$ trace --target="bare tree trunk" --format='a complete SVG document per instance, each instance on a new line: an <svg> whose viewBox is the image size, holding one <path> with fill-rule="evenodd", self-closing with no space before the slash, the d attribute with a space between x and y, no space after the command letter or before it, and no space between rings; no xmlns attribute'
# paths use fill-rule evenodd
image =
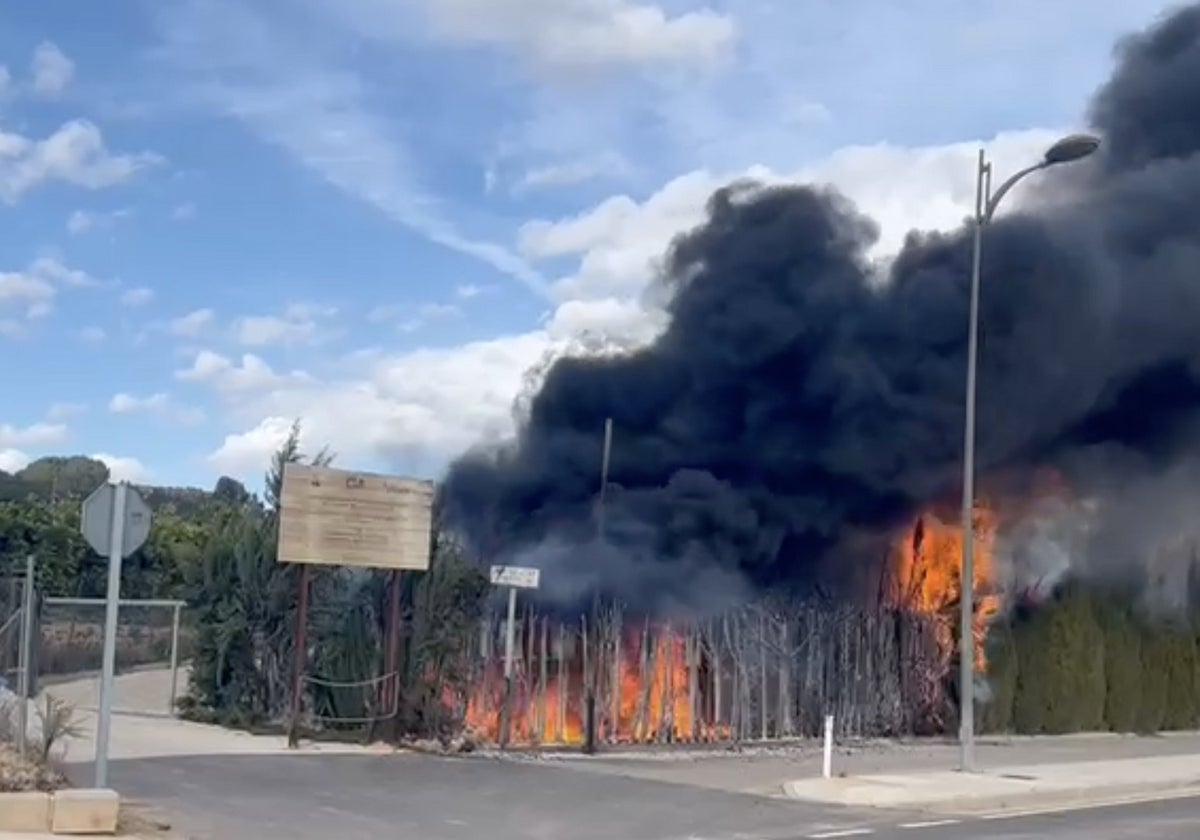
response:
<svg viewBox="0 0 1200 840"><path fill-rule="evenodd" d="M766 626L765 609L759 612L759 660L760 682L760 724L761 739L765 741L768 737L768 697Z"/></svg>
<svg viewBox="0 0 1200 840"><path fill-rule="evenodd" d="M722 684L721 653L721 640L716 628L715 621L712 628L711 645L711 665L713 685L713 714L714 736L723 723Z"/></svg>
<svg viewBox="0 0 1200 840"><path fill-rule="evenodd" d="M566 630L563 624L559 623L558 627L557 648L557 671L556 686L558 695L556 732L558 742L562 743L567 741L567 711L569 700L569 671L565 668L566 652Z"/></svg>
<svg viewBox="0 0 1200 840"><path fill-rule="evenodd" d="M664 629L664 634L660 642L665 663L662 685L661 712L657 736L657 740L661 743L670 741L673 735L674 727L674 676L675 654L675 637L668 623Z"/></svg>
<svg viewBox="0 0 1200 840"><path fill-rule="evenodd" d="M611 676L612 683L611 694L611 712L610 741L615 744L620 738L622 687L622 618L618 607L614 604L613 613L613 630L612 635L613 657Z"/></svg>
<svg viewBox="0 0 1200 840"><path fill-rule="evenodd" d="M699 740L699 711L698 707L699 693L699 662L700 646L699 629L689 630L686 643L686 651L688 675L688 698L689 720L687 740L693 743Z"/></svg>
<svg viewBox="0 0 1200 840"><path fill-rule="evenodd" d="M641 655L641 665L639 673L639 694L636 721L634 732L636 741L640 743L646 741L650 726L649 713L650 696L653 688L653 654L650 636L649 619L644 624L642 636Z"/></svg>
<svg viewBox="0 0 1200 840"><path fill-rule="evenodd" d="M592 688L592 680L591 659L589 641L589 629L587 615L583 614L580 619L581 633L582 673L582 685L583 689L580 694L580 720L585 729L587 724L587 697ZM584 737L588 735L585 730Z"/></svg>
<svg viewBox="0 0 1200 840"><path fill-rule="evenodd" d="M791 693L791 678L790 674L791 644L788 621L785 616L780 625L779 643L780 651L778 683L779 687L778 698L779 705L778 714L777 735L785 738L792 736Z"/></svg>
<svg viewBox="0 0 1200 840"><path fill-rule="evenodd" d="M539 741L546 740L548 735L547 706L548 671L548 631L549 617L544 617L541 621L540 643L541 653L539 665L538 698L537 724Z"/></svg>

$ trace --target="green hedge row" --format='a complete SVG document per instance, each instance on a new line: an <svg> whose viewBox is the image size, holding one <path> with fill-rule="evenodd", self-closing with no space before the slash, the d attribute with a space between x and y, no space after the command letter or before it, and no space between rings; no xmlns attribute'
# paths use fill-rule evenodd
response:
<svg viewBox="0 0 1200 840"><path fill-rule="evenodd" d="M992 626L988 639L988 681L992 696L980 709L980 725L985 731L1027 734L1051 734L1090 731L1149 732L1200 728L1200 629L1191 619L1143 614L1130 606L1133 600L1114 594L1075 590Z"/></svg>

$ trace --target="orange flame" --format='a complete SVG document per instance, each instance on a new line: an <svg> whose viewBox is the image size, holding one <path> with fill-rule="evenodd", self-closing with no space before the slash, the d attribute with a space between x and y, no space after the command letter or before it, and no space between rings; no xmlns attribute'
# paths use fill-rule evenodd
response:
<svg viewBox="0 0 1200 840"><path fill-rule="evenodd" d="M945 649L952 650L954 642L951 623L959 606L962 588L963 530L958 524L949 525L929 513L919 516L913 526L903 536L896 547L897 566L894 570L894 587L891 599L895 606L947 619L941 641ZM984 641L988 624L1000 608L1000 597L992 590L995 579L995 548L997 517L991 509L982 505L976 507L974 521L974 561L972 590L975 604L973 626L975 645L975 668L981 672L986 670Z"/></svg>
<svg viewBox="0 0 1200 840"><path fill-rule="evenodd" d="M623 632L617 657L611 649L605 652L596 675L596 738L618 743L684 742L713 739L721 735L721 728L703 722L702 704L706 702L704 657L686 635L665 625ZM580 657L563 660L551 653L543 670L539 653L530 664L514 671L510 718L509 743L519 745L544 744L581 744L585 740L584 701L587 683ZM466 697L465 726L487 741L499 742L505 689L501 664L494 662Z"/></svg>

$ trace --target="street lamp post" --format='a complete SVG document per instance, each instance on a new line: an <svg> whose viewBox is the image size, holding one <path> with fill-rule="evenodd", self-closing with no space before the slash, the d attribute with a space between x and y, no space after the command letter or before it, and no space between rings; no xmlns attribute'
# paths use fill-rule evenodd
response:
<svg viewBox="0 0 1200 840"><path fill-rule="evenodd" d="M992 168L981 148L978 159L975 209L973 223L973 248L970 290L962 503L963 554L961 575L960 680L960 728L961 770L968 773L974 769L974 521L974 482L976 395L982 244L984 227L991 221L1000 202L1016 183L1030 174L1055 165L1072 162L1089 156L1099 148L1100 138L1084 134L1074 134L1061 139L1050 147L1040 161L1017 172L992 192L991 187Z"/></svg>

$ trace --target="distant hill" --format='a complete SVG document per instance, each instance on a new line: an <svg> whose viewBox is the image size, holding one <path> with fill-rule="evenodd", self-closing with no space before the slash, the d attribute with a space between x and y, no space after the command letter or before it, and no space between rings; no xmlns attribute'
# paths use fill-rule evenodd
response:
<svg viewBox="0 0 1200 840"><path fill-rule="evenodd" d="M33 499L46 501L85 497L101 484L109 480L109 469L102 461L80 455L68 456L50 456L37 459L16 473L0 472L0 501L15 501ZM153 511L170 506L183 518L201 517L218 502L240 502L249 499L251 495L242 483L230 477L222 476L211 491L199 488L146 485L138 485L138 490Z"/></svg>

